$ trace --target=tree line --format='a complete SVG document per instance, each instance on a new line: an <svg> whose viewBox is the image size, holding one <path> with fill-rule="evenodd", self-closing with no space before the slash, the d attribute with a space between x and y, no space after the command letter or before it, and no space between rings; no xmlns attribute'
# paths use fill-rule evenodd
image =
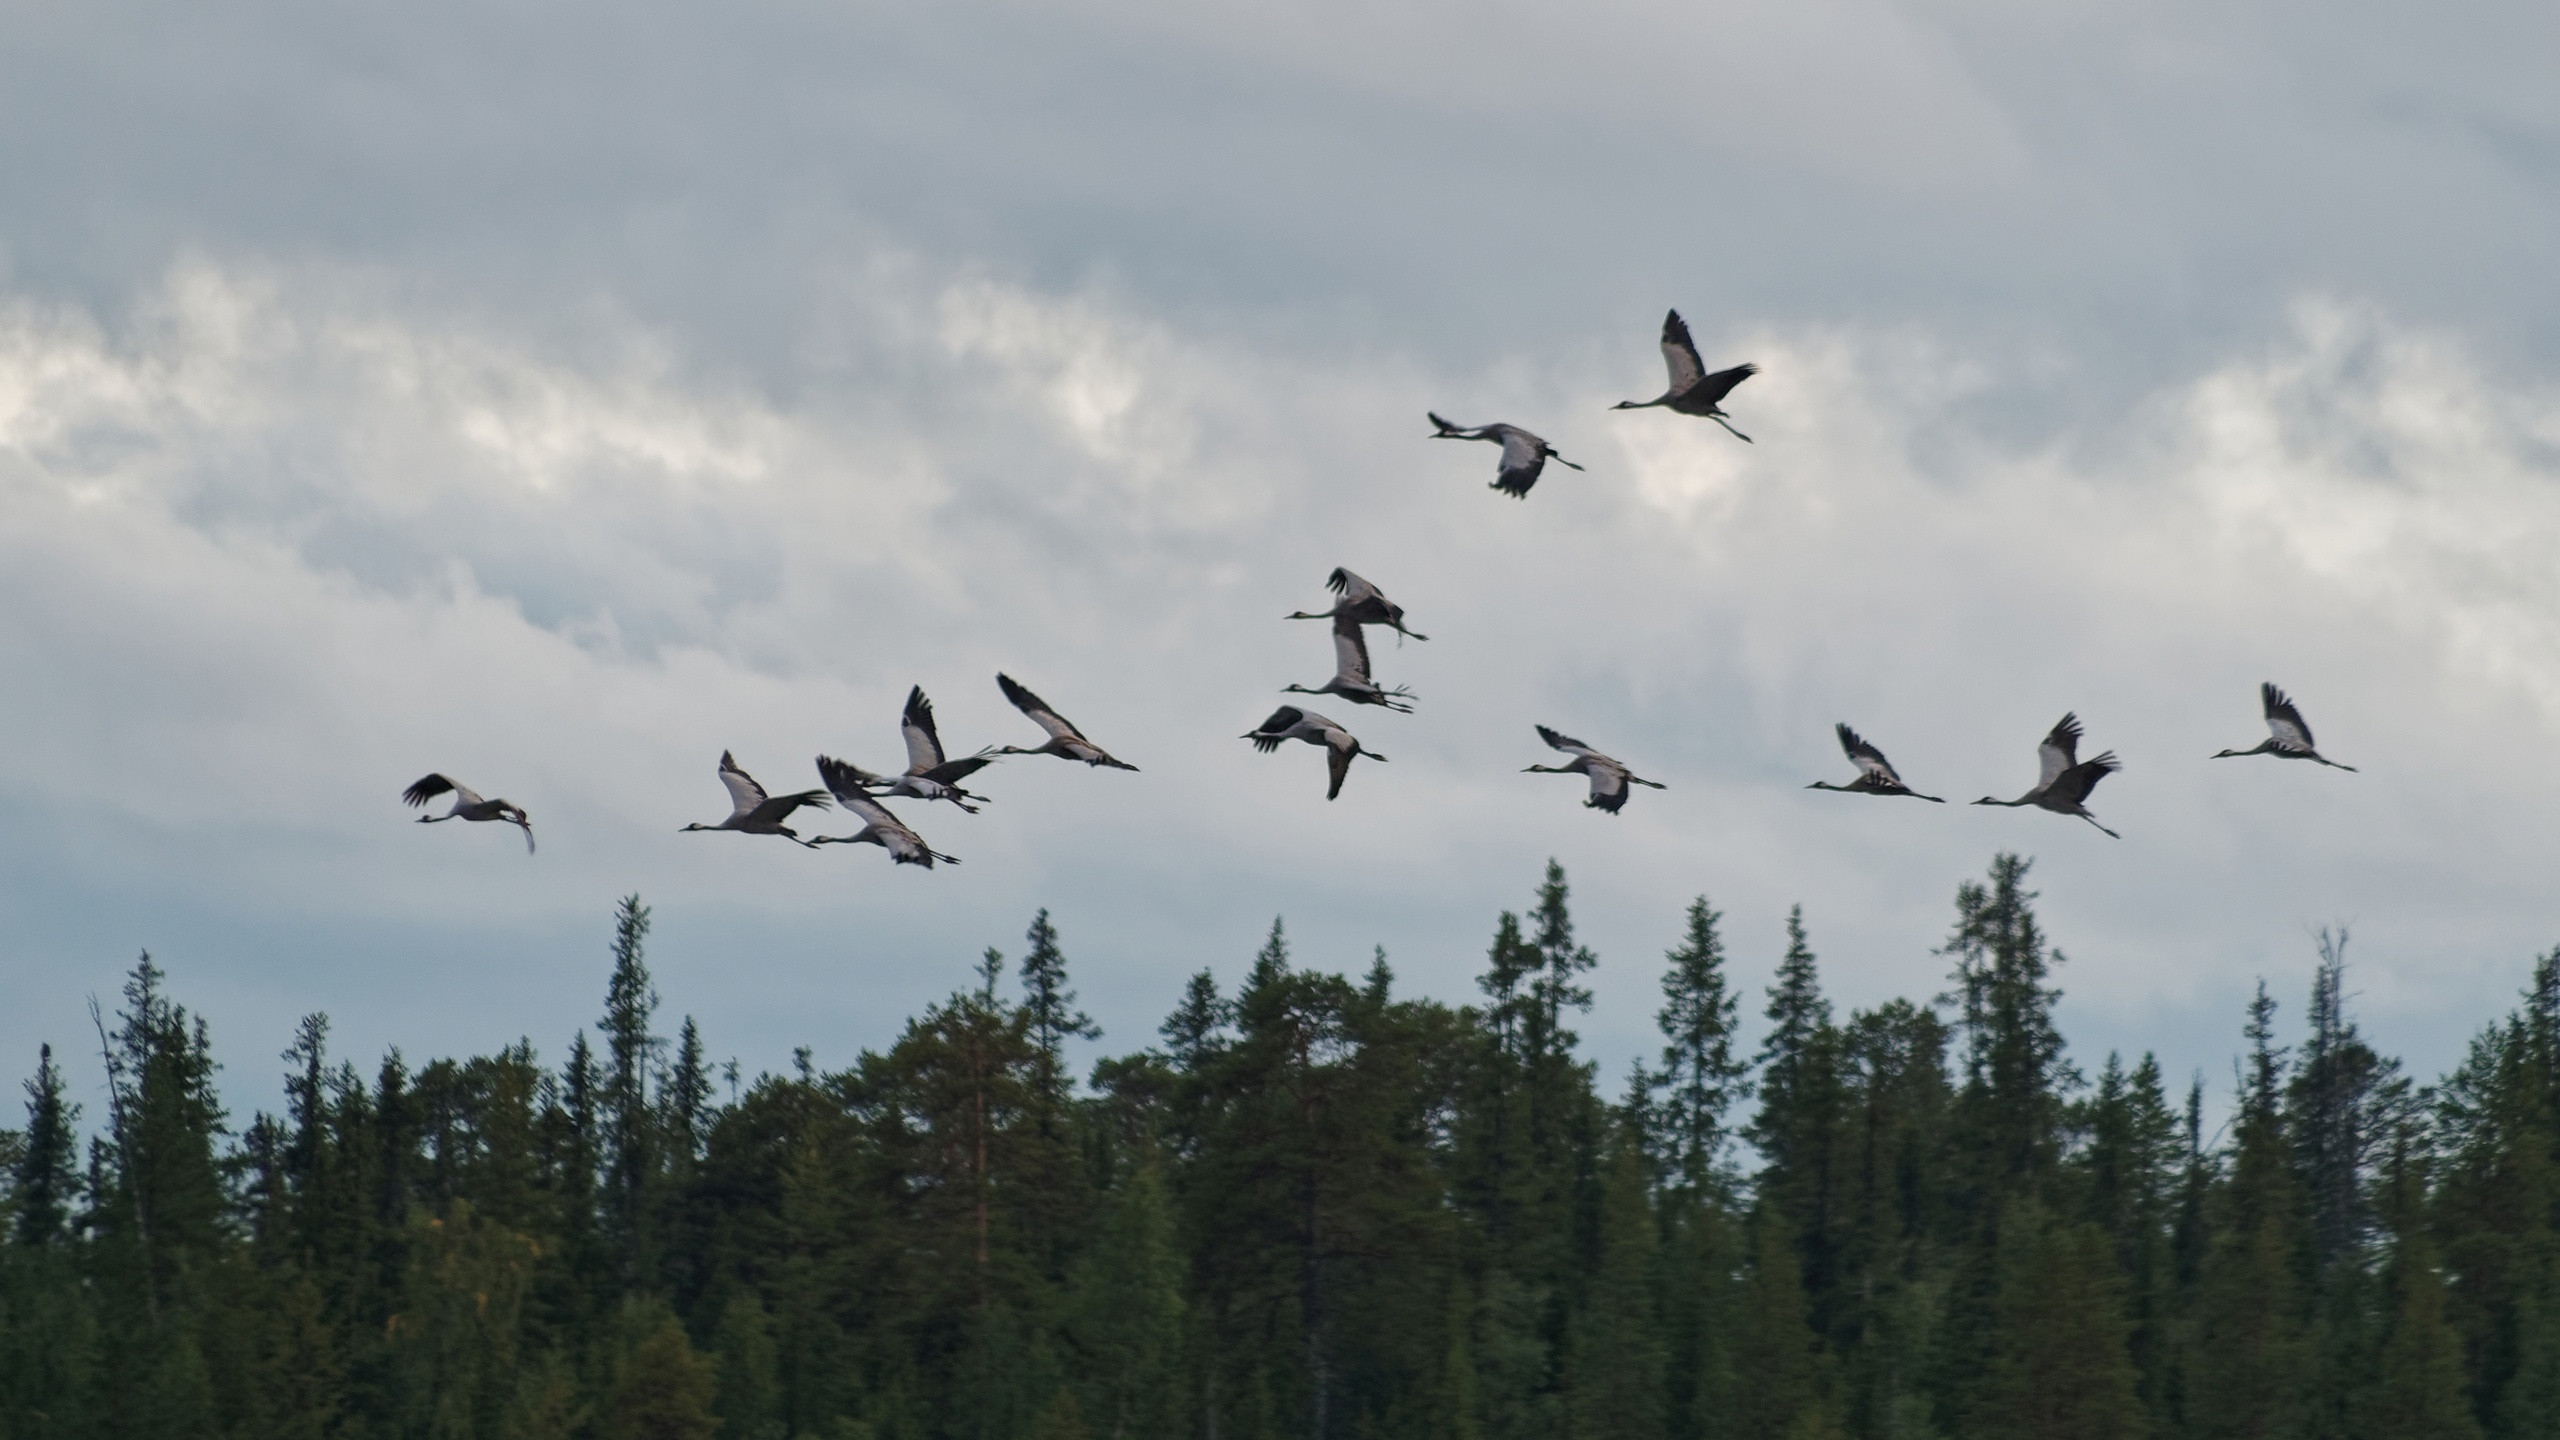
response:
<svg viewBox="0 0 2560 1440"><path fill-rule="evenodd" d="M529 1044L413 1066L395 1049L367 1074L329 1050L326 1016L304 1018L286 1052L280 1107L237 1121L217 1097L212 1039L145 954L94 1029L107 1074L102 1116L72 1102L50 1046L26 1084L26 1125L0 1138L0 1437L861 1440L1388 1440L2292 1440L2551 1440L2560 1413L2560 949L2535 961L2522 1002L2431 1087L2367 1045L2346 1007L2344 933L2327 934L2301 1026L2285 1028L2263 983L2244 1017L2231 1119L2207 1135L2202 1081L2173 1092L2153 1057L2075 1062L2055 1024L2057 968L2015 855L1957 890L1944 994L1835 1015L1799 908L1764 1006L1765 1042L1746 1052L1718 912L1697 898L1662 973L1661 1050L1608 1099L1573 1030L1596 956L1575 938L1565 874L1551 862L1529 908L1499 916L1471 1005L1399 994L1383 951L1356 977L1295 964L1279 921L1233 993L1191 976L1152 1046L1070 1072L1066 1043L1094 1036L1045 910L1016 962L988 949L973 979L844 1070L716 1074L692 1020L662 1035L639 896L619 906L602 1017L549 1064Z"/></svg>

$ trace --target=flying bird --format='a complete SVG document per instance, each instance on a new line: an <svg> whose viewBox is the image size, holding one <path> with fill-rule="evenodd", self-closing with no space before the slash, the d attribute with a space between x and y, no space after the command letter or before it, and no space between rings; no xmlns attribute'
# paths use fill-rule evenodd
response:
<svg viewBox="0 0 2560 1440"><path fill-rule="evenodd" d="M1565 459L1540 437L1512 424L1498 423L1472 427L1457 426L1432 412L1425 413L1438 430L1432 438L1488 441L1502 445L1497 477L1489 486L1517 498L1524 498L1541 474L1546 461L1550 459L1580 472L1584 467Z"/></svg>
<svg viewBox="0 0 2560 1440"><path fill-rule="evenodd" d="M1388 757L1364 749L1358 740L1333 720L1298 707L1283 705L1254 730L1239 738L1249 739L1260 753L1271 753L1284 741L1295 739L1326 747L1329 767L1328 801L1337 798L1353 759L1362 755L1384 763Z"/></svg>
<svg viewBox="0 0 2560 1440"><path fill-rule="evenodd" d="M1564 766L1530 765L1521 773L1582 774L1589 778L1590 792L1584 806L1615 814L1621 810L1630 793L1630 783L1665 789L1662 783L1638 777L1623 763L1542 724L1535 727L1540 738L1550 747L1577 757Z"/></svg>
<svg viewBox="0 0 2560 1440"><path fill-rule="evenodd" d="M2034 805L2056 813L2081 817L2113 838L2122 838L2084 809L2084 801L2099 780L2122 767L2112 750L2086 762L2076 762L2076 748L2082 734L2076 714L2066 713L2039 746L2041 769L2038 785L2014 801L1985 796L1974 804L2014 807Z"/></svg>
<svg viewBox="0 0 2560 1440"><path fill-rule="evenodd" d="M2264 716L2272 737L2247 750L2222 750L2211 759L2268 753L2281 758L2309 759L2323 765L2355 772L2356 767L2329 760L2316 752L2311 731L2295 704L2273 682L2263 682L2261 688Z"/></svg>
<svg viewBox="0 0 2560 1440"><path fill-rule="evenodd" d="M1669 374L1669 387L1664 394L1650 401L1620 401L1613 409L1664 407L1680 413L1713 419L1745 443L1752 439L1731 425L1719 403L1741 382L1758 372L1759 366L1748 363L1710 374L1706 373L1687 326L1675 309L1668 313L1660 342Z"/></svg>
<svg viewBox="0 0 2560 1440"><path fill-rule="evenodd" d="M693 823L681 828L683 832L724 830L750 834L779 835L804 845L812 845L784 823L795 811L804 806L824 809L828 804L825 791L814 789L773 797L735 763L730 752L723 751L718 776L731 795L733 807L731 815L716 824Z"/></svg>
<svg viewBox="0 0 2560 1440"><path fill-rule="evenodd" d="M1843 786L1817 780L1806 787L1843 792L1893 796L1907 796L1944 804L1942 797L1923 795L1907 787L1881 751L1861 737L1846 723L1838 723L1835 728L1842 750L1861 772L1857 779Z"/></svg>
<svg viewBox="0 0 2560 1440"><path fill-rule="evenodd" d="M1285 693L1333 694L1357 704L1379 705L1400 713L1409 713L1413 706L1404 702L1412 697L1406 687L1382 688L1374 682L1362 624L1346 616L1336 615L1332 629L1337 662L1336 674L1322 685L1313 688L1292 684L1282 687Z"/></svg>
<svg viewBox="0 0 2560 1440"><path fill-rule="evenodd" d="M817 836L809 845L870 843L882 846L896 863L932 867L935 862L960 863L956 857L931 850L916 832L895 817L866 788L866 771L823 754L815 760L821 778L843 809L862 819L865 827L853 836Z"/></svg>
<svg viewBox="0 0 2560 1440"><path fill-rule="evenodd" d="M990 748L956 760L947 758L936 728L931 703L919 686L914 686L907 699L900 724L911 765L902 775L884 778L837 761L848 774L862 777L861 783L885 795L902 795L926 801L947 800L970 814L978 809L968 801L985 801L987 797L963 790L958 782L995 762L995 753Z"/></svg>
<svg viewBox="0 0 2560 1440"><path fill-rule="evenodd" d="M1343 567L1336 567L1327 578L1327 586L1340 597L1332 608L1325 612L1294 612L1285 619L1349 619L1362 625L1384 625L1417 640L1428 640L1428 636L1408 630L1403 623L1404 609L1390 600L1372 583Z"/></svg>
<svg viewBox="0 0 2560 1440"><path fill-rule="evenodd" d="M439 773L432 773L423 777L403 792L401 799L410 807L419 807L450 791L455 797L452 807L445 815L420 815L417 823L436 823L447 820L482 821L502 821L516 825L523 831L529 854L535 852L535 842L526 811L505 799L484 799L473 790Z"/></svg>
<svg viewBox="0 0 2560 1440"><path fill-rule="evenodd" d="M1009 746L986 752L995 755L1028 754L1048 754L1084 762L1092 766L1106 766L1134 771L1139 768L1116 759L1084 737L1079 730L1036 696L1001 672L997 677L1000 688L1009 702L1049 733L1051 738L1043 745L1027 749Z"/></svg>

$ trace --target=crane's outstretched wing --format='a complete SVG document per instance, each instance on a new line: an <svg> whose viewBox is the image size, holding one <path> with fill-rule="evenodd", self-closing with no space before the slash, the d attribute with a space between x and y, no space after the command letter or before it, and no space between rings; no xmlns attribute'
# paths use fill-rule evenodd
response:
<svg viewBox="0 0 2560 1440"><path fill-rule="evenodd" d="M1699 384L1706 374L1687 326L1674 308L1668 312L1662 333L1661 346L1669 376L1669 391L1675 395L1684 394Z"/></svg>
<svg viewBox="0 0 2560 1440"><path fill-rule="evenodd" d="M1584 757L1595 757L1599 753L1585 743L1540 724L1534 727L1545 744L1559 751Z"/></svg>
<svg viewBox="0 0 2560 1440"><path fill-rule="evenodd" d="M1338 796L1355 755L1349 747L1328 742L1325 746L1328 756L1329 784L1326 798L1330 801Z"/></svg>
<svg viewBox="0 0 2560 1440"><path fill-rule="evenodd" d="M1503 447L1498 474L1493 487L1516 498L1524 498L1541 475L1545 461L1545 445L1539 438L1515 428L1506 427L1503 436Z"/></svg>
<svg viewBox="0 0 2560 1440"><path fill-rule="evenodd" d="M2108 751L2087 762L2069 767L2054 797L2075 804L2084 802L2099 780L2121 768L2121 764L2114 752Z"/></svg>
<svg viewBox="0 0 2560 1440"><path fill-rule="evenodd" d="M1371 601L1384 602L1382 592L1371 582L1344 567L1336 567L1327 578L1327 586L1346 602L1356 605Z"/></svg>
<svg viewBox="0 0 2560 1440"><path fill-rule="evenodd" d="M1371 675L1371 664L1365 641L1363 626L1353 617L1339 616L1333 627L1333 637L1337 654L1337 674L1343 680L1365 686L1374 685Z"/></svg>
<svg viewBox="0 0 2560 1440"><path fill-rule="evenodd" d="M1585 805L1614 814L1621 810L1629 794L1628 772L1614 764L1595 763L1586 768L1591 791Z"/></svg>
<svg viewBox="0 0 2560 1440"><path fill-rule="evenodd" d="M1903 789L1903 783L1883 753L1844 722L1835 726L1843 750L1869 780Z"/></svg>
<svg viewBox="0 0 2560 1440"><path fill-rule="evenodd" d="M769 799L767 792L749 775L737 766L730 752L724 751L720 761L719 776L732 798L733 817L744 817L752 814Z"/></svg>
<svg viewBox="0 0 2560 1440"><path fill-rule="evenodd" d="M2273 682L2264 682L2261 687L2265 720L2279 748L2307 752L2315 751L2316 745L2309 727L2294 703Z"/></svg>
<svg viewBox="0 0 2560 1440"><path fill-rule="evenodd" d="M2040 777L2037 789L2044 790L2052 786L2061 775L2075 764L2076 747L2083 734L2075 713L2066 713L2040 745Z"/></svg>
<svg viewBox="0 0 2560 1440"><path fill-rule="evenodd" d="M823 783L844 810L860 818L867 824L876 824L883 820L896 825L895 819L865 787L880 780L854 764L820 754L815 762Z"/></svg>
<svg viewBox="0 0 2560 1440"><path fill-rule="evenodd" d="M405 790L401 797L405 804L412 807L422 806L435 797L461 789L456 783L440 773L431 773L421 778Z"/></svg>
<svg viewBox="0 0 2560 1440"><path fill-rule="evenodd" d="M1008 701L1038 724L1054 738L1084 740L1082 733L1035 695L1006 675L998 673L999 686Z"/></svg>
<svg viewBox="0 0 2560 1440"><path fill-rule="evenodd" d="M1736 386L1758 372L1759 368L1755 363L1745 363L1703 377L1686 398L1710 405L1719 404Z"/></svg>
<svg viewBox="0 0 2560 1440"><path fill-rule="evenodd" d="M931 705L920 686L912 687L903 712L901 727L910 762L909 774L923 774L944 763L945 754L936 729Z"/></svg>
<svg viewBox="0 0 2560 1440"><path fill-rule="evenodd" d="M1260 753L1270 753L1287 737L1287 732L1299 725L1306 715L1299 707L1283 705L1245 737L1252 741Z"/></svg>

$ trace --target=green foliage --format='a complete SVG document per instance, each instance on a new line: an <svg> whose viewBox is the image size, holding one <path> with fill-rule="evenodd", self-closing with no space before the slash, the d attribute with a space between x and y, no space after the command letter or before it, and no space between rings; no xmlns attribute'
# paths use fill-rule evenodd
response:
<svg viewBox="0 0 2560 1440"><path fill-rule="evenodd" d="M2075 1440L2136 1440L2148 1430L2128 1349L2121 1274L2107 1236L2094 1225L2048 1225L2024 1214L2014 1218L2004 1238L1992 1362L1969 1433L1985 1440L2042 1440L2046 1437L2071 1437Z"/></svg>
<svg viewBox="0 0 2560 1440"><path fill-rule="evenodd" d="M1564 871L1550 862L1525 913L1499 916L1471 1008L1402 996L1382 951L1353 975L1298 962L1278 921L1230 986L1193 974L1151 1048L1102 1060L1080 1088L1061 1047L1090 1034L1047 913L1033 918L1017 992L993 949L883 1047L829 1073L809 1059L720 1094L697 1026L660 1038L639 897L619 905L600 1023L547 1065L530 1042L412 1067L394 1050L367 1076L329 1053L326 1016L305 1016L284 1053L281 1106L234 1127L215 1095L212 1041L146 956L97 1027L106 1099L83 1166L75 1081L48 1047L25 1086L27 1126L0 1137L0 1440L146 1436L241 1440L583 1440L717 1435L722 1440L1926 1440L2541 1439L2560 1433L2560 950L2537 959L2520 1007L2483 1030L2454 1074L2421 1091L2361 1038L2346 1003L2342 934L2325 933L2301 1039L2290 1045L2264 987L2247 1012L2240 1083L2214 1144L2201 1082L2174 1104L2155 1060L2108 1056L2085 1086L2056 1024L2056 966L2017 856L1957 890L1948 995L1833 1015L1800 911L1789 917L1756 1058L1746 1064L1719 913L1695 900L1665 957L1660 1051L1611 1106L1573 1029L1599 959L1578 940Z"/></svg>

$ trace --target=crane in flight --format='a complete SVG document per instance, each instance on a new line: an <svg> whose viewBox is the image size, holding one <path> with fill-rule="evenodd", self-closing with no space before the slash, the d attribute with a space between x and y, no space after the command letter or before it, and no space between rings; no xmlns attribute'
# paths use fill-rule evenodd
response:
<svg viewBox="0 0 2560 1440"><path fill-rule="evenodd" d="M679 832L714 831L777 835L814 848L812 842L803 840L784 822L801 807L827 808L826 791L814 789L771 797L760 784L736 765L731 753L723 751L718 774L732 799L732 813L716 824L689 823Z"/></svg>
<svg viewBox="0 0 2560 1440"><path fill-rule="evenodd" d="M1675 308L1668 313L1660 341L1669 376L1669 388L1653 401L1621 401L1612 409L1667 408L1680 413L1712 419L1747 444L1752 438L1735 428L1720 405L1735 387L1759 371L1757 364L1747 363L1710 374L1705 369L1686 325Z"/></svg>
<svg viewBox="0 0 2560 1440"><path fill-rule="evenodd" d="M1006 746L987 752L994 755L1047 754L1084 762L1091 766L1105 766L1135 771L1138 767L1116 759L1084 737L1080 731L1035 695L1001 672L997 677L1000 688L1008 701L1048 732L1051 738L1041 746L1026 748Z"/></svg>
<svg viewBox="0 0 2560 1440"><path fill-rule="evenodd" d="M865 785L865 772L845 762L821 754L815 761L821 778L842 808L865 822L862 830L851 836L821 836L807 842L812 848L828 844L877 844L887 851L895 863L918 865L929 869L938 861L957 865L958 858L932 850L915 831L896 818Z"/></svg>
<svg viewBox="0 0 2560 1440"><path fill-rule="evenodd" d="M1361 625L1385 625L1395 630L1399 635L1427 641L1429 637L1405 628L1403 607L1389 600L1377 586L1343 567L1336 567L1327 578L1327 586L1340 597L1332 608L1324 612L1293 612L1285 619L1349 619Z"/></svg>
<svg viewBox="0 0 2560 1440"><path fill-rule="evenodd" d="M1912 797L1943 804L1943 797L1922 795L1907 786L1881 751L1844 722L1836 725L1836 734L1844 752L1860 771L1858 778L1846 784L1833 784L1818 780L1805 787L1849 793Z"/></svg>
<svg viewBox="0 0 2560 1440"><path fill-rule="evenodd" d="M1538 479L1547 460L1551 459L1579 472L1585 468L1564 458L1540 437L1520 427L1504 423L1468 427L1455 425L1431 411L1426 416L1437 428L1433 438L1485 441L1501 445L1497 476L1488 486L1518 499L1524 498Z"/></svg>
<svg viewBox="0 0 2560 1440"><path fill-rule="evenodd" d="M2317 753L2311 731L2296 705L2272 682L2263 682L2260 688L2265 721L2271 733L2270 738L2247 750L2224 749L2211 758L2223 758L2267 753L2282 758L2306 759L2354 773L2357 767L2330 760Z"/></svg>
<svg viewBox="0 0 2560 1440"><path fill-rule="evenodd" d="M1409 713L1411 693L1405 687L1383 688L1374 681L1363 626L1348 616L1336 615L1332 629L1337 662L1336 674L1317 688L1292 684L1282 687L1285 693L1334 694L1355 704L1378 705L1400 713Z"/></svg>
<svg viewBox="0 0 2560 1440"><path fill-rule="evenodd" d="M2083 734L2075 713L2066 713L2039 746L2040 778L2035 787L2014 801L1985 796L1974 804L2013 807L2032 805L2060 814L2079 816L2114 839L2122 837L2097 820L2083 804L2098 781L2122 767L2112 750L2085 762L2076 761L2076 747Z"/></svg>
<svg viewBox="0 0 2560 1440"><path fill-rule="evenodd" d="M455 797L451 810L443 814L421 814L417 823L435 823L456 819L475 822L498 821L514 824L523 831L529 854L535 853L535 840L525 810L506 799L485 799L468 787L439 773L430 773L419 780L402 793L403 802L412 807L421 807L434 798L449 793Z"/></svg>
<svg viewBox="0 0 2560 1440"><path fill-rule="evenodd" d="M1254 730L1241 737L1251 741L1260 753L1272 753L1285 741L1296 739L1326 748L1329 773L1328 801L1337 798L1353 759L1362 756L1383 762L1389 758L1363 748L1360 742L1335 721L1295 706L1283 705Z"/></svg>
<svg viewBox="0 0 2560 1440"><path fill-rule="evenodd" d="M1584 806L1613 814L1619 813L1630 794L1629 784L1668 789L1662 783L1635 776L1624 763L1542 724L1535 727L1540 738L1552 748L1577 757L1565 766L1530 765L1521 773L1582 774L1588 778L1590 789Z"/></svg>

